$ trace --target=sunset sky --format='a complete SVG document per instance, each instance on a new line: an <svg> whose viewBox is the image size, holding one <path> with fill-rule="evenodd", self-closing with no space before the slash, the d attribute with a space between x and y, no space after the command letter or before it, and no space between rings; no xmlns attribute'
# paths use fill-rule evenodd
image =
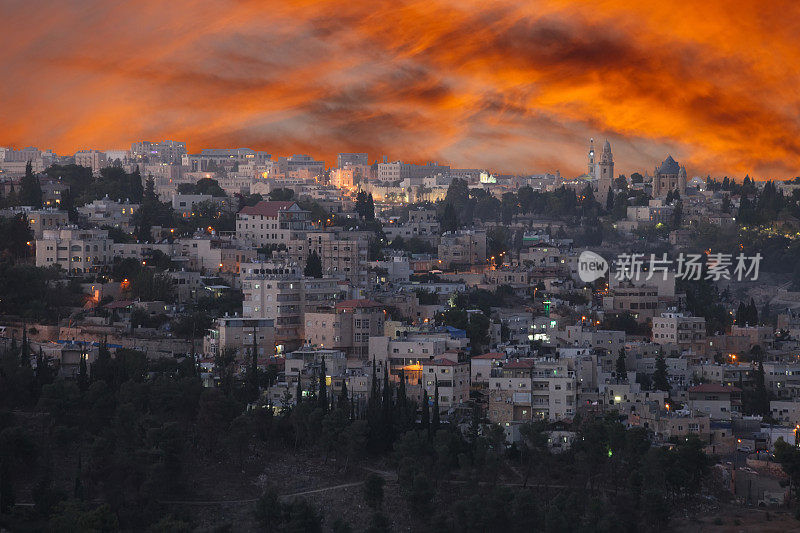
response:
<svg viewBox="0 0 800 533"><path fill-rule="evenodd" d="M785 178L800 175L800 7L796 1L533 1L445 0L195 1L0 0L0 146L51 148L64 155L86 148L128 148L136 140L185 140L191 153L207 147L247 147L266 150L275 156L308 153L334 164L337 151L356 151L414 162L432 160L468 168L485 167L501 172L560 171L569 176L584 172L588 137L611 140L619 173L650 170L669 153L686 166L689 176L709 174Z"/></svg>

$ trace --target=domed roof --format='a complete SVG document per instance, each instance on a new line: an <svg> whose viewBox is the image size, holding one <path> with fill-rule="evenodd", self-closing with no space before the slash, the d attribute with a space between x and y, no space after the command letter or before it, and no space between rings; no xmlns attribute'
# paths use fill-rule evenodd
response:
<svg viewBox="0 0 800 533"><path fill-rule="evenodd" d="M606 139L603 150L605 152L609 152L611 151L611 147L609 141L607 140Z"/></svg>
<svg viewBox="0 0 800 533"><path fill-rule="evenodd" d="M678 174L680 168L677 162L669 154L668 156L661 165L658 170L658 173L664 175Z"/></svg>

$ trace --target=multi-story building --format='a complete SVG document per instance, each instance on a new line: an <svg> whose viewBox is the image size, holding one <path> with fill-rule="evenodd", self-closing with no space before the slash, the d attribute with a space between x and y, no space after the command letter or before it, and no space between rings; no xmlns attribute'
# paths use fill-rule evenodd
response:
<svg viewBox="0 0 800 533"><path fill-rule="evenodd" d="M576 402L576 389L575 374L563 362L547 360L521 359L508 362L501 367L493 369L489 382L489 420L502 425L515 421L529 421L538 419L551 420L558 420L574 417Z"/></svg>
<svg viewBox="0 0 800 533"><path fill-rule="evenodd" d="M605 310L617 313L630 313L638 322L643 323L655 316L659 306L658 288L653 286L635 286L632 284L626 284L614 288L611 296L604 298L603 303Z"/></svg>
<svg viewBox="0 0 800 533"><path fill-rule="evenodd" d="M26 206L21 206L0 210L0 216L6 217L10 217L23 214L27 217L30 229L36 239L42 238L44 231L55 229L69 224L68 213L62 210L50 208L40 209L32 209Z"/></svg>
<svg viewBox="0 0 800 533"><path fill-rule="evenodd" d="M442 357L431 360L423 360L421 364L421 374L422 386L429 397L431 403L438 388L438 402L440 412L447 412L453 407L463 404L469 400L470 380L470 365L467 359L454 360L450 358Z"/></svg>
<svg viewBox="0 0 800 533"><path fill-rule="evenodd" d="M438 248L438 256L443 268L449 268L453 265L483 265L486 261L486 249L487 245L486 234L485 230L460 230L453 232L448 232L442 235Z"/></svg>
<svg viewBox="0 0 800 533"><path fill-rule="evenodd" d="M678 312L666 312L652 319L652 341L659 344L674 344L683 349L701 352L705 349L706 333L706 327L705 318L693 316Z"/></svg>
<svg viewBox="0 0 800 533"><path fill-rule="evenodd" d="M408 222L401 224L387 224L383 227L386 237L391 241L398 237L407 240L414 238L418 238L426 241L432 244L437 244L439 239L440 227L435 209L419 208L410 210Z"/></svg>
<svg viewBox="0 0 800 533"><path fill-rule="evenodd" d="M98 175L101 168L107 167L107 159L105 153L97 150L83 150L75 153L74 157L76 165L93 169L92 170L93 174Z"/></svg>
<svg viewBox="0 0 800 533"><path fill-rule="evenodd" d="M262 201L255 205L244 207L236 216L236 235L239 240L257 247L270 245L287 244L291 240L305 239L307 230L311 229L310 218L310 212L302 209L296 202L288 201Z"/></svg>
<svg viewBox="0 0 800 533"><path fill-rule="evenodd" d="M315 311L309 311L305 313L305 338L308 345L340 350L352 357L367 359L370 337L382 335L385 317L384 308L382 304L368 300L347 300L338 302L332 307L320 308Z"/></svg>
<svg viewBox="0 0 800 533"><path fill-rule="evenodd" d="M341 286L339 280L324 278L304 278L296 265L278 265L271 263L251 263L242 265L240 276L244 296L243 305L243 316L255 318L271 318L275 320L276 340L279 346L299 347L305 339L304 318L306 312L312 312L322 305L330 305L342 299L344 291Z"/></svg>
<svg viewBox="0 0 800 533"><path fill-rule="evenodd" d="M764 379L766 387L773 397L777 399L786 399L790 398L795 399L800 397L800 363L792 362L763 362L764 374Z"/></svg>
<svg viewBox="0 0 800 533"><path fill-rule="evenodd" d="M261 318L224 317L219 318L204 338L204 353L209 357L213 357L228 349L236 352L238 358L242 359L251 354L255 336L256 347L259 358L272 357L275 353L275 333L274 320Z"/></svg>
<svg viewBox="0 0 800 533"><path fill-rule="evenodd" d="M377 165L377 180L383 182L390 182L401 181L407 179L420 179L438 174L448 175L450 170L450 166L440 165L434 162L429 162L424 165L418 165L398 161L390 163L381 163Z"/></svg>
<svg viewBox="0 0 800 533"><path fill-rule="evenodd" d="M664 205L660 198L655 200L651 200L647 206L632 206L627 208L627 220L639 224L650 224L654 225L661 224L671 224L675 208L671 205Z"/></svg>
<svg viewBox="0 0 800 533"><path fill-rule="evenodd" d="M186 144L183 142L179 142L168 140L157 142L144 141L133 143L130 150L130 155L133 160L139 161L172 163L180 163L181 159L186 153Z"/></svg>
<svg viewBox="0 0 800 533"><path fill-rule="evenodd" d="M310 156L303 154L295 154L289 157L282 157L278 158L278 172L287 178L307 177L310 178L324 174L325 170L325 162L321 161L315 160Z"/></svg>
<svg viewBox="0 0 800 533"><path fill-rule="evenodd" d="M98 272L113 261L112 245L113 241L109 239L107 230L95 229L80 229L76 227L65 227L63 228L43 231L42 239L36 239L36 266L43 266L58 265L70 273Z"/></svg>
<svg viewBox="0 0 800 533"><path fill-rule="evenodd" d="M225 168L235 168L236 165L247 164L264 164L271 160L271 154L261 151L257 151L247 148L240 148L236 149L203 149L200 154L188 154L184 153L181 157L182 166L187 167L188 172L213 172Z"/></svg>
<svg viewBox="0 0 800 533"><path fill-rule="evenodd" d="M186 218L194 215L196 210L200 204L212 204L220 211L228 211L231 207L231 199L225 196L215 196L204 194L187 194L177 193L172 195L172 207L175 212Z"/></svg>
<svg viewBox="0 0 800 533"><path fill-rule="evenodd" d="M305 252L297 246L298 259L304 262L310 252L315 251L321 259L323 275L349 280L354 285L363 286L367 279L367 265L369 250L369 237L363 232L350 232L319 231L306 233L307 247Z"/></svg>
<svg viewBox="0 0 800 533"><path fill-rule="evenodd" d="M697 411L708 414L712 420L730 420L741 416L741 390L737 387L713 384L702 384L688 389L686 394L687 396L686 407L692 411Z"/></svg>
<svg viewBox="0 0 800 533"><path fill-rule="evenodd" d="M337 168L343 168L347 165L360 166L369 166L368 153L339 153L337 157Z"/></svg>
<svg viewBox="0 0 800 533"><path fill-rule="evenodd" d="M133 218L135 213L138 212L140 205L127 202L119 202L112 200L107 196L102 199L97 199L90 203L78 208L77 211L86 218L89 223L96 226L117 227L129 232L133 227Z"/></svg>

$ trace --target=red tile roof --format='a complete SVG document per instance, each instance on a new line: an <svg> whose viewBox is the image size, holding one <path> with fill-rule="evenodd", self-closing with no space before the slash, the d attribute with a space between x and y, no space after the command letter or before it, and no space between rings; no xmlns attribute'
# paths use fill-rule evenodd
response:
<svg viewBox="0 0 800 533"><path fill-rule="evenodd" d="M506 364L502 367L505 369L528 369L532 368L536 365L533 360L519 360L517 361L512 361Z"/></svg>
<svg viewBox="0 0 800 533"><path fill-rule="evenodd" d="M448 359L440 358L441 359L436 359L432 361L426 361L422 362L422 366L456 366L460 364L454 361Z"/></svg>
<svg viewBox="0 0 800 533"><path fill-rule="evenodd" d="M288 209L293 205L297 203L293 201L262 201L253 206L246 206L239 212L240 214L257 215L273 218L277 217L279 211Z"/></svg>
<svg viewBox="0 0 800 533"><path fill-rule="evenodd" d="M708 383L695 386L688 389L688 392L711 393L725 393L742 392L738 387L715 384Z"/></svg>
<svg viewBox="0 0 800 533"><path fill-rule="evenodd" d="M507 356L506 355L505 353L497 352L489 352L487 353L472 357L472 359L503 359Z"/></svg>

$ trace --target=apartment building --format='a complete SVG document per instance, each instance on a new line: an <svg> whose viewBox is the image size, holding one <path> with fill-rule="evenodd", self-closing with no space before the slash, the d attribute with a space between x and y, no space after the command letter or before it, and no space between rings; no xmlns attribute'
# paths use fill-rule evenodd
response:
<svg viewBox="0 0 800 533"><path fill-rule="evenodd" d="M486 251L487 247L486 232L483 230L460 230L453 232L448 232L442 235L438 247L438 258L444 268L449 268L454 265L484 265L486 262Z"/></svg>
<svg viewBox="0 0 800 533"><path fill-rule="evenodd" d="M493 370L489 382L489 418L492 422L503 425L516 421L529 421L538 419L551 420L559 420L574 417L576 404L576 385L574 371L569 370L563 362L547 360L520 359L509 362Z"/></svg>
<svg viewBox="0 0 800 533"><path fill-rule="evenodd" d="M706 327L705 318L677 312L666 312L652 319L652 341L659 344L675 344L681 349L701 352L705 349L706 335Z"/></svg>
<svg viewBox="0 0 800 533"><path fill-rule="evenodd" d="M90 203L76 209L91 224L101 227L106 226L119 228L130 232L133 228L133 218L140 208L140 204L133 204L129 202L118 202L111 199L107 195L101 199L97 199Z"/></svg>
<svg viewBox="0 0 800 533"><path fill-rule="evenodd" d="M688 389L686 395L686 407L692 411L698 411L707 414L713 420L728 420L741 417L741 389L731 386L712 384L702 384Z"/></svg>
<svg viewBox="0 0 800 533"><path fill-rule="evenodd" d="M227 197L222 197L205 194L188 194L176 193L172 195L171 202L174 211L183 217L186 218L194 215L200 204L212 204L220 211L227 211L231 209L231 199Z"/></svg>
<svg viewBox="0 0 800 533"><path fill-rule="evenodd" d="M304 278L296 265L279 265L272 263L250 263L242 265L240 272L240 279L244 296L243 305L243 316L251 318L271 318L275 320L276 341L281 350L299 347L305 339L305 313L315 311L319 306L332 305L346 294L338 280L325 278Z"/></svg>
<svg viewBox="0 0 800 533"><path fill-rule="evenodd" d="M383 182L394 182L409 179L420 179L439 174L448 175L450 170L450 166L440 165L434 162L429 162L424 165L418 165L396 161L391 163L387 162L377 164L377 180Z"/></svg>
<svg viewBox="0 0 800 533"><path fill-rule="evenodd" d="M368 300L347 300L338 302L333 306L310 311L305 313L305 332L306 344L340 350L346 353L350 357L366 359L368 355L369 341L370 336L382 336L385 317L383 304Z"/></svg>
<svg viewBox="0 0 800 533"><path fill-rule="evenodd" d="M130 151L131 158L138 161L143 161L171 163L175 163L180 162L182 156L186 154L186 144L183 142L179 142L168 140L157 142L144 141L132 143Z"/></svg>
<svg viewBox="0 0 800 533"><path fill-rule="evenodd" d="M298 240L305 239L305 232L311 229L310 220L310 212L301 209L296 202L288 201L263 201L253 206L246 206L236 216L236 235L239 240L257 247L282 244L286 245L291 240Z"/></svg>
<svg viewBox="0 0 800 533"><path fill-rule="evenodd" d="M236 149L203 149L200 154L182 154L181 159L181 165L191 172L211 172L221 168L231 168L241 164L263 164L271 160L271 154L262 151L258 151L247 148L240 148Z"/></svg>
<svg viewBox="0 0 800 533"><path fill-rule="evenodd" d="M113 260L112 246L113 242L108 236L108 230L92 229L80 229L74 226L43 231L42 239L36 239L36 266L45 266L58 265L70 273L96 272L109 265Z"/></svg>
<svg viewBox="0 0 800 533"><path fill-rule="evenodd" d="M36 239L42 238L44 230L52 230L69 224L68 213L62 210L50 208L40 209L33 209L27 206L19 206L0 210L0 216L5 217L13 217L23 213L26 216L31 230Z"/></svg>
<svg viewBox="0 0 800 533"><path fill-rule="evenodd" d="M273 356L276 350L274 319L231 317L218 318L216 322L204 338L203 350L207 357L213 357L228 349L236 352L237 358L248 361L247 357L251 355L255 336L257 351L259 359Z"/></svg>
<svg viewBox="0 0 800 533"><path fill-rule="evenodd" d="M447 412L453 407L469 401L470 379L470 365L468 360L455 361L449 358L442 357L421 362L421 384L432 402L436 390L438 387L438 400L440 412Z"/></svg>
<svg viewBox="0 0 800 533"><path fill-rule="evenodd" d="M603 305L605 310L617 313L630 313L638 322L643 323L655 316L659 307L658 288L653 286L635 286L631 284L615 287L612 295L603 299Z"/></svg>
<svg viewBox="0 0 800 533"><path fill-rule="evenodd" d="M92 170L93 174L98 175L101 168L108 167L106 154L97 150L83 150L75 153L74 157L76 165L93 169Z"/></svg>
<svg viewBox="0 0 800 533"><path fill-rule="evenodd" d="M470 342L462 330L451 331L444 328L424 331L401 333L396 337L385 336L369 337L369 357L374 358L380 369L388 364L390 377L396 382L402 369L407 376L414 372L419 373L423 362L430 361L443 357L446 352L451 351L458 352L467 350Z"/></svg>

